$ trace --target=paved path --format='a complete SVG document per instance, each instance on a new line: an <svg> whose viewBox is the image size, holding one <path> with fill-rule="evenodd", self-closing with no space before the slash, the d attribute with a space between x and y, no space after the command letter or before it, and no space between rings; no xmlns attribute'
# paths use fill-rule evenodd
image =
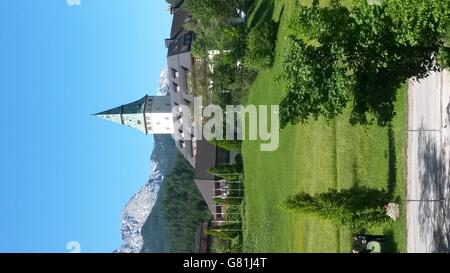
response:
<svg viewBox="0 0 450 273"><path fill-rule="evenodd" d="M434 73L420 82L410 80L408 92L408 105L409 109L408 122L408 147L407 152L408 160L407 173L407 228L408 241L407 246L408 252L450 252L450 235L449 231L450 223L449 177L450 133L450 73L445 71L441 73Z"/></svg>

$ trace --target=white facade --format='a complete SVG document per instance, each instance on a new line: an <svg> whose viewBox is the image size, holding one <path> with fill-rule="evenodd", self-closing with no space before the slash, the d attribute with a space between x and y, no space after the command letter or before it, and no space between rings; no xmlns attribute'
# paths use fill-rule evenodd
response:
<svg viewBox="0 0 450 273"><path fill-rule="evenodd" d="M172 109L169 96L148 96L145 111L145 121L147 128L147 132L150 134L174 134L174 123L173 118Z"/></svg>

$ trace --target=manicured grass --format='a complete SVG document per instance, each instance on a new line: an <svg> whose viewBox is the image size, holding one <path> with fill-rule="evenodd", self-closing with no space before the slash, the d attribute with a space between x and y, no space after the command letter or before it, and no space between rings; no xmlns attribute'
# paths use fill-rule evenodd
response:
<svg viewBox="0 0 450 273"><path fill-rule="evenodd" d="M403 199L405 195L405 167L406 91L402 89L399 93L397 104L397 115L391 127L365 126L351 126L348 121L349 111L329 123L322 120L311 120L308 124L290 126L281 132L279 149L274 152L260 152L259 141L245 141L242 148L245 172L245 213L243 250L249 252L351 252L351 234L344 228L339 228L326 220L290 213L280 206L289 195L302 191L313 193L326 191L330 188L346 188L356 185L364 185L379 188L391 189L393 193ZM286 48L287 24L294 11L294 1L258 1L249 20L250 25L258 23L256 14L261 13L258 6L270 6L273 10L272 18L280 23L275 62L272 68L259 74L250 91L247 104L264 105L278 104L286 91L282 83L275 80L281 73L282 63L282 55ZM402 219L386 227L380 227L367 232L371 234L385 233L394 238L387 244L390 251L406 251L406 226L405 214L403 210Z"/></svg>

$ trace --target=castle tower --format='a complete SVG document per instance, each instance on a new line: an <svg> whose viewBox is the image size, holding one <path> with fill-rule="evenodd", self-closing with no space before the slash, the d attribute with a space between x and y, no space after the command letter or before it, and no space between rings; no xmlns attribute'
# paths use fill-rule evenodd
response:
<svg viewBox="0 0 450 273"><path fill-rule="evenodd" d="M174 126L172 110L170 100L170 96L146 96L141 99L134 102L95 114L97 116L141 131L146 134L174 134Z"/></svg>

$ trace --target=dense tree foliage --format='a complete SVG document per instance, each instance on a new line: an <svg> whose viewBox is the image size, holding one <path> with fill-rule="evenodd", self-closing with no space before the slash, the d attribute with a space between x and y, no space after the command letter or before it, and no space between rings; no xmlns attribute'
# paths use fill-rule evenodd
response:
<svg viewBox="0 0 450 273"><path fill-rule="evenodd" d="M238 67L238 62L242 61L245 55L247 30L242 18L239 18L238 10L247 11L253 0L186 0L185 9L192 15L193 19L186 24L186 28L195 32L195 37L192 47L192 52L195 57L201 59L208 64L208 68L214 68L210 70L207 76L213 86L204 87L210 90L210 102L223 106L229 104L239 104L244 96L246 90L255 76L254 72L243 67ZM220 54L211 59L210 51L220 51Z"/></svg>
<svg viewBox="0 0 450 273"><path fill-rule="evenodd" d="M236 57L243 56L245 48L241 45L245 43L245 26L235 22L238 16L237 9L245 9L248 5L249 0L186 0L185 9L192 15L193 19L186 26L196 33L193 48L193 53L200 57L207 57L207 50L231 50Z"/></svg>
<svg viewBox="0 0 450 273"><path fill-rule="evenodd" d="M197 229L200 223L206 221L210 218L210 213L193 180L193 171L191 167L181 155L177 155L173 166L169 172L165 177L161 191L162 199L162 211L171 240L171 252L188 252L192 251L192 246Z"/></svg>
<svg viewBox="0 0 450 273"><path fill-rule="evenodd" d="M203 21L207 21L213 18L217 18L219 20L225 21L229 18L237 16L236 9L242 7L245 1L239 0L186 0L185 8L193 17Z"/></svg>
<svg viewBox="0 0 450 273"><path fill-rule="evenodd" d="M247 90L256 76L255 72L244 67L237 67L237 62L238 60L235 55L231 52L224 52L214 57L210 62L214 69L208 76L212 83L210 90L211 92L211 102L224 107L227 105L236 105L240 104L245 95Z"/></svg>
<svg viewBox="0 0 450 273"><path fill-rule="evenodd" d="M444 61L438 62L448 57L448 50L445 46L445 37L450 18L450 0L383 0L378 4L370 5L364 0L355 0L351 9L339 6L339 1L335 0L330 7L319 7L317 0L312 7L298 6L296 14L290 24L291 33L288 38L290 45L284 64L282 79L287 82L288 92L281 102L281 124L283 128L290 123L306 122L310 117L316 118L320 116L331 119L342 112L350 101L353 105L351 122L365 124L376 120L381 126L390 121L394 114L394 104L398 87L409 78L413 77L419 79L426 77L430 71L440 70L448 64ZM442 58L435 58L439 54Z"/></svg>
<svg viewBox="0 0 450 273"><path fill-rule="evenodd" d="M267 68L271 66L273 62L275 49L277 29L275 22L271 21L272 22L266 22L251 29L248 35L247 40L246 46L245 65L248 67L259 71Z"/></svg>
<svg viewBox="0 0 450 273"><path fill-rule="evenodd" d="M366 187L353 187L355 188L345 189L340 191L332 189L328 192L321 193L314 195L304 192L289 197L284 203L285 207L290 210L296 212L309 215L315 215L332 221L339 225L348 226L354 233L377 224L381 224L386 222L390 219L386 214L384 207L390 200L390 196L387 192L375 189L371 189Z"/></svg>

